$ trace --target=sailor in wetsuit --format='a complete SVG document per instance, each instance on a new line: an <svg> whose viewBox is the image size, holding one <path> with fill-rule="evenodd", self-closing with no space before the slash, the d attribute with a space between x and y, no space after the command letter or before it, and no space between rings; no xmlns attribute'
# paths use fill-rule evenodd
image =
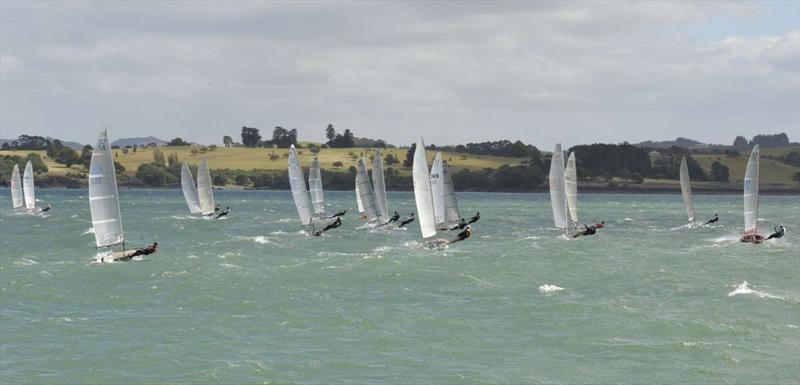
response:
<svg viewBox="0 0 800 385"><path fill-rule="evenodd" d="M51 205L49 203L46 207L42 208L40 212L45 212L50 210L51 209Z"/></svg>
<svg viewBox="0 0 800 385"><path fill-rule="evenodd" d="M705 225L717 222L719 220L718 213L715 213L713 218L710 219L706 222L703 224Z"/></svg>
<svg viewBox="0 0 800 385"><path fill-rule="evenodd" d="M785 226L781 225L777 227L774 227L774 233L771 234L766 238L767 240L772 239L778 239L783 237L785 233Z"/></svg>
<svg viewBox="0 0 800 385"><path fill-rule="evenodd" d="M324 232L331 229L341 226L342 222L340 217L337 217L336 220L327 226L322 230L318 231L313 235L318 236L319 236Z"/></svg>
<svg viewBox="0 0 800 385"><path fill-rule="evenodd" d="M398 227L402 227L414 221L415 219L415 215L412 211L412 213L402 221Z"/></svg>
<svg viewBox="0 0 800 385"><path fill-rule="evenodd" d="M471 226L468 225L464 230L458 234L456 238L449 242L447 243L450 244L465 240L471 236Z"/></svg>
<svg viewBox="0 0 800 385"><path fill-rule="evenodd" d="M471 224L477 222L480 218L480 214L478 211L475 216L473 216L467 224Z"/></svg>
<svg viewBox="0 0 800 385"><path fill-rule="evenodd" d="M468 223L463 219L465 218L461 218L458 224L456 224L448 228L444 229L450 231L462 229L468 226Z"/></svg>
<svg viewBox="0 0 800 385"><path fill-rule="evenodd" d="M346 214L347 210L345 209L346 210L337 213L331 216L331 218L344 216Z"/></svg>
<svg viewBox="0 0 800 385"><path fill-rule="evenodd" d="M593 225L584 225L585 229L585 230L574 235L573 238L576 238L580 236L594 235L596 232L596 227Z"/></svg>
<svg viewBox="0 0 800 385"><path fill-rule="evenodd" d="M219 218L228 215L230 208L228 207L225 208L227 209L223 212L220 212L216 214L215 218Z"/></svg>
<svg viewBox="0 0 800 385"><path fill-rule="evenodd" d="M399 215L397 211L395 211L393 216L389 218L389 219L388 223L392 223L396 222L399 218L400 215Z"/></svg>

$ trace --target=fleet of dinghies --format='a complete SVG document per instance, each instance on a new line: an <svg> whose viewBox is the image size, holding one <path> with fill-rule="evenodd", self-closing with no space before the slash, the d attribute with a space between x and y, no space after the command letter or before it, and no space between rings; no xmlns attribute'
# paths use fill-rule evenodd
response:
<svg viewBox="0 0 800 385"><path fill-rule="evenodd" d="M419 138L413 156L412 174L415 202L423 246L427 248L442 248L471 236L471 227L460 215L455 190L448 166L441 152L437 152L429 169L423 138ZM102 262L128 260L135 256L154 253L157 243L141 249L126 250L114 164L107 132L104 128L98 137L89 168L89 202L96 247L103 250L96 259ZM554 226L573 238L595 234L595 230L603 227L603 222L579 230L576 153L570 153L565 164L561 144L557 144L552 155L548 179ZM288 171L291 191L302 227L310 226L314 236L341 225L341 217L346 211L327 217L319 159L314 157L309 170L308 189L296 148L292 145L289 150ZM362 158L357 161L355 188L358 211L364 214L370 227L390 228L397 217L397 212L390 221L381 150L375 150L372 161L372 178L368 175L367 162ZM743 188L744 230L740 241L757 244L769 239L783 237L783 226L768 238L758 233L759 173L759 146L755 145L748 159ZM183 195L191 214L223 216L214 200L213 188L208 161L205 157L198 167L196 185L189 164L183 163L181 169L181 184ZM36 213L51 208L39 209L36 204L32 163L28 161L21 179L18 164L13 167L10 184L13 208ZM680 186L690 228L697 225L686 156L680 164ZM465 229L454 239L450 241L436 237L439 231ZM333 218L322 231L314 231L316 225ZM410 219L401 223L399 227L414 220L412 212ZM468 223L478 220L478 215Z"/></svg>

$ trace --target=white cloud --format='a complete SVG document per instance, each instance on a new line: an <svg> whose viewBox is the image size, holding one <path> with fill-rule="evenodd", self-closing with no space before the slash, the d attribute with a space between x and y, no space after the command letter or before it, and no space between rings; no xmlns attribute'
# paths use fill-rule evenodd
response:
<svg viewBox="0 0 800 385"><path fill-rule="evenodd" d="M559 3L529 2L293 3L261 2L212 3L0 3L0 130L3 137L32 132L89 142L99 128L108 125L116 137L153 134L167 138L178 136L208 143L220 141L222 134L237 135L242 124L268 131L275 125L300 129L301 139L321 140L326 123L353 130L359 136L381 137L403 145L424 134L428 143L454 143L505 138L520 139L548 149L558 140L568 144L687 136L703 141L730 143L736 134L785 131L796 141L800 124L800 32L793 30L777 36L731 36L715 41L698 40L674 32L674 25L703 22L719 14L746 14L753 11L754 3L577 2Z"/></svg>

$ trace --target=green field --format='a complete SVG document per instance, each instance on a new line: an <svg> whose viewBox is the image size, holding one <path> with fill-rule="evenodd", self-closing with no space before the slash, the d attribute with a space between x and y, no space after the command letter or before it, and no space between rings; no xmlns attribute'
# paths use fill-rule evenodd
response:
<svg viewBox="0 0 800 385"><path fill-rule="evenodd" d="M158 147L165 156L173 153L177 154L179 161L185 161L192 165L198 165L203 157L207 157L211 169L274 170L287 170L288 149L246 148L217 148L202 154L191 154L192 149L198 151L199 147L185 147ZM498 168L503 165L519 165L528 159L464 154L444 152L443 157L456 172L462 169L476 170L486 168ZM351 166L356 166L356 160L352 157L371 157L373 153L372 149L356 148L321 149L319 155L320 164L323 169L337 171L345 171ZM153 162L153 149L139 149L135 153L130 150L126 154L120 149L114 151L116 161L123 165L128 172L134 172L141 163ZM45 151L0 151L0 155L13 155L24 156L32 152L40 154L53 175L63 175L67 172L84 170L82 166L74 166L70 169L56 163L45 155ZM406 155L407 149L383 149L384 160L388 154L392 154L399 159L401 163L389 166L398 169L401 174L410 174L411 169L401 167ZM302 166L309 166L314 155L307 149L300 148L298 153ZM434 158L436 151L427 151L429 162ZM281 158L275 160L269 160L272 152ZM344 165L338 168L332 165L338 161ZM371 169L371 162L367 165Z"/></svg>

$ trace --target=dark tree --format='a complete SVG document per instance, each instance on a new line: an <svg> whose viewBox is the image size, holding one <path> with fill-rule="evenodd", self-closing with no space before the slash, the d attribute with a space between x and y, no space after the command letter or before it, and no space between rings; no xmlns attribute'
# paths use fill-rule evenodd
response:
<svg viewBox="0 0 800 385"><path fill-rule="evenodd" d="M229 147L231 147L233 144L233 140L231 136L226 135L224 136L223 137L223 143L226 148Z"/></svg>
<svg viewBox="0 0 800 385"><path fill-rule="evenodd" d="M718 161L713 161L711 168L711 179L715 181L724 182L729 180L729 168Z"/></svg>
<svg viewBox="0 0 800 385"><path fill-rule="evenodd" d="M177 137L168 142L167 146L188 146L191 144L187 142L186 142L181 138L179 137Z"/></svg>
<svg viewBox="0 0 800 385"><path fill-rule="evenodd" d="M758 144L762 147L784 147L790 145L789 139L786 133L782 133L778 134L769 135L761 134L754 136L750 143L751 146Z"/></svg>
<svg viewBox="0 0 800 385"><path fill-rule="evenodd" d="M733 146L739 148L744 148L748 146L748 142L746 138L743 136L736 136L736 137L733 143Z"/></svg>
<svg viewBox="0 0 800 385"><path fill-rule="evenodd" d="M243 145L247 147L258 147L260 143L261 139L261 135L259 133L259 129L256 128L242 127L241 136Z"/></svg>
<svg viewBox="0 0 800 385"><path fill-rule="evenodd" d="M416 149L416 143L412 143L411 147L409 149L406 154L406 157L403 163L403 167L412 167L413 165L414 153Z"/></svg>
<svg viewBox="0 0 800 385"><path fill-rule="evenodd" d="M348 129L347 128L342 136L342 142L340 147L348 148L354 146L354 137L352 132Z"/></svg>
<svg viewBox="0 0 800 385"><path fill-rule="evenodd" d="M327 128L325 130L326 135L327 139L328 139L327 144L332 145L336 136L336 132L332 124L328 124Z"/></svg>

